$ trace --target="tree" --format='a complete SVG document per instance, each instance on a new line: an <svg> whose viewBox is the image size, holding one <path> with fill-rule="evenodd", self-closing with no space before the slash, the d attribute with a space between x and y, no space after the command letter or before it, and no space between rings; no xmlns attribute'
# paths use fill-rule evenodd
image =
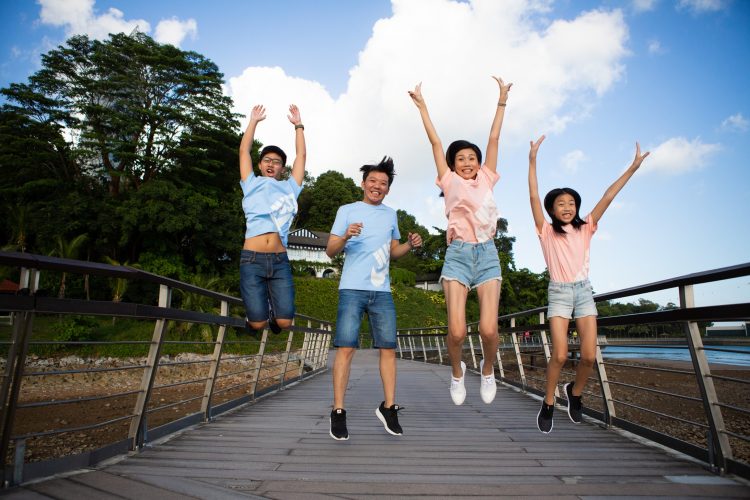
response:
<svg viewBox="0 0 750 500"><path fill-rule="evenodd" d="M56 239L56 244L50 255L68 259L76 259L80 251L82 245L86 242L88 238L86 234L81 234L68 241L61 236ZM66 276L66 272L62 272L61 280L58 295L59 298L65 298Z"/></svg>
<svg viewBox="0 0 750 500"><path fill-rule="evenodd" d="M159 174L175 168L178 157L175 152L185 141L185 137L239 126L231 112L231 100L222 94L222 76L215 64L196 53L183 51L171 45L161 45L143 33L137 32L131 35L115 34L105 41L91 40L85 35L72 37L62 46L42 56L43 68L31 77L28 84L14 84L1 91L13 104L7 108L17 111L24 108L33 109L37 122L63 125L73 138L71 142L78 170L106 182L111 194L116 196L123 190L136 189Z"/></svg>
<svg viewBox="0 0 750 500"><path fill-rule="evenodd" d="M330 231L334 221L338 208L342 205L362 200L363 196L362 189L355 184L353 180L336 171L327 171L319 176L301 192L298 201L298 215L293 227L321 231Z"/></svg>

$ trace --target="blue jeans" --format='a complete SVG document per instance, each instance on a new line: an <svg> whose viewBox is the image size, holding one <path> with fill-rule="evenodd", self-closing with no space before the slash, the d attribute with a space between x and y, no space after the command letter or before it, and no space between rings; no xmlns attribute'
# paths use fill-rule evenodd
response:
<svg viewBox="0 0 750 500"><path fill-rule="evenodd" d="M396 349L396 313L391 293L361 290L340 289L334 346L359 348L359 330L364 313L367 311L370 329L374 348Z"/></svg>
<svg viewBox="0 0 750 500"><path fill-rule="evenodd" d="M252 322L261 322L269 319L269 306L276 318L293 319L295 312L294 297L295 293L290 264L286 252L276 253L267 253L242 250L240 262L240 283L241 295L245 306L247 319Z"/></svg>
<svg viewBox="0 0 750 500"><path fill-rule="evenodd" d="M550 281L548 288L548 318L557 316L569 319L590 316L597 316L597 311L593 296L592 286L587 278L586 280L570 283L566 283Z"/></svg>

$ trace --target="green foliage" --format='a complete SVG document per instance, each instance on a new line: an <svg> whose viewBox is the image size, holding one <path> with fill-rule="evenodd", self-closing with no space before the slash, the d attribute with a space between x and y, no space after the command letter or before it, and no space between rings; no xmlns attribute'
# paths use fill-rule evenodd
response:
<svg viewBox="0 0 750 500"><path fill-rule="evenodd" d="M97 322L93 319L81 316L66 316L59 319L59 321L52 326L53 337L55 341L68 342L78 342L96 340L96 330Z"/></svg>
<svg viewBox="0 0 750 500"><path fill-rule="evenodd" d="M402 284L410 286L414 286L416 274L413 272L406 269L395 267L391 267L390 272L391 284Z"/></svg>
<svg viewBox="0 0 750 500"><path fill-rule="evenodd" d="M362 200L363 196L362 189L351 179L336 171L327 171L319 176L301 191L298 201L298 213L294 223L294 228L302 228L320 231L330 231L334 221L338 208L342 205Z"/></svg>

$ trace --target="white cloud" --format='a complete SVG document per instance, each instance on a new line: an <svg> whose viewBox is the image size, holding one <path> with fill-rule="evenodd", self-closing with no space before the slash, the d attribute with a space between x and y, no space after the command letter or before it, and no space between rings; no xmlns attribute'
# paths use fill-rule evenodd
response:
<svg viewBox="0 0 750 500"><path fill-rule="evenodd" d="M664 48L662 47L661 42L657 39L653 39L648 42L648 53L653 55L654 54L661 54L665 52Z"/></svg>
<svg viewBox="0 0 750 500"><path fill-rule="evenodd" d="M574 150L567 153L561 158L561 163L566 172L570 174L573 174L577 172L581 163L587 160L587 156L580 150Z"/></svg>
<svg viewBox="0 0 750 500"><path fill-rule="evenodd" d="M83 34L96 39L103 39L114 33L131 33L135 28L144 33L149 33L152 25L144 19L126 19L124 14L120 9L110 8L105 13L95 13L95 0L37 0L41 6L40 19L41 24L64 27L67 36ZM158 22L155 39L161 43L168 43L178 46L186 36L195 37L197 33L197 23L193 18L182 22L175 17Z"/></svg>
<svg viewBox="0 0 750 500"><path fill-rule="evenodd" d="M158 43L169 44L179 47L187 35L194 39L197 33L197 22L192 18L185 21L182 21L173 16L171 19L163 20L158 23L155 31L154 38Z"/></svg>
<svg viewBox="0 0 750 500"><path fill-rule="evenodd" d="M632 3L633 10L637 12L645 12L654 10L657 2L656 0L633 0Z"/></svg>
<svg viewBox="0 0 750 500"><path fill-rule="evenodd" d="M541 133L560 132L572 122L586 116L595 102L623 76L628 32L621 10L593 10L565 20L550 20L546 2L477 0L458 2L443 0L392 0L393 15L375 23L370 39L360 53L357 65L350 70L347 90L334 100L320 84L288 76L281 68L247 67L241 75L228 79L226 93L234 99L236 111L245 115L254 103L266 104L268 118L258 127L257 138L264 143L276 143L288 152L293 151L293 132L285 116L288 103L298 103L306 126L308 167L313 176L332 168L356 179L358 167L367 162L376 161L386 154L394 158L398 176L386 202L409 211L426 226L446 224L441 210L437 220L423 201L425 197L437 197L434 162L418 113L406 92L419 82L444 146L461 137L476 143L484 150L499 90L491 75L498 75L513 83L502 134L502 144L522 144Z"/></svg>
<svg viewBox="0 0 750 500"><path fill-rule="evenodd" d="M104 14L94 14L94 0L38 0L41 6L40 19L42 23L57 26L65 26L67 36L78 34L85 34L98 39L105 38L111 33L130 32L136 28L143 32L150 32L150 24L143 19L125 20L123 12L115 8L110 8Z"/></svg>
<svg viewBox="0 0 750 500"><path fill-rule="evenodd" d="M725 130L740 132L747 132L750 128L750 123L741 113L737 113L725 119L722 123L721 128Z"/></svg>
<svg viewBox="0 0 750 500"><path fill-rule="evenodd" d="M679 0L677 8L681 10L688 10L695 14L700 14L710 12L715 12L723 9L727 6L725 0Z"/></svg>
<svg viewBox="0 0 750 500"><path fill-rule="evenodd" d="M690 141L682 137L678 137L670 139L651 149L651 155L643 162L642 170L649 172L661 172L669 174L679 174L703 168L707 163L710 156L721 150L721 145L704 143L698 137Z"/></svg>

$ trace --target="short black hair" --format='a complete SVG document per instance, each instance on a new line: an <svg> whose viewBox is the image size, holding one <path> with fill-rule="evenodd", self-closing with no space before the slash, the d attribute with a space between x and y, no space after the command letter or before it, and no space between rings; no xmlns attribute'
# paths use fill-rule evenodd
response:
<svg viewBox="0 0 750 500"><path fill-rule="evenodd" d="M576 229L579 229L581 225L586 224L586 222L580 218L579 214L581 202L581 197L578 192L571 188L565 187L563 188L556 188L547 193L544 199L544 206L552 221L552 226L555 232L563 234L566 234L561 221L555 217L553 208L555 200L560 196L564 194L567 194L573 197L576 208L576 212L574 217L570 224Z"/></svg>
<svg viewBox="0 0 750 500"><path fill-rule="evenodd" d="M368 175L372 172L381 172L385 173L388 177L388 186L390 187L393 181L395 174L393 160L389 156L384 156L382 160L378 164L374 165L363 165L360 169L361 172L363 172L363 181L365 181Z"/></svg>
<svg viewBox="0 0 750 500"><path fill-rule="evenodd" d="M466 140L457 140L450 144L446 151L446 160L449 167L453 172L455 169L454 165L456 156L459 151L465 149L472 149L476 153L479 165L482 166L482 153L478 146Z"/></svg>
<svg viewBox="0 0 750 500"><path fill-rule="evenodd" d="M274 153L280 156L282 163L282 167L286 166L287 157L284 151L280 148L276 146L272 145L268 145L263 148L260 153L259 160L260 162L268 153Z"/></svg>

